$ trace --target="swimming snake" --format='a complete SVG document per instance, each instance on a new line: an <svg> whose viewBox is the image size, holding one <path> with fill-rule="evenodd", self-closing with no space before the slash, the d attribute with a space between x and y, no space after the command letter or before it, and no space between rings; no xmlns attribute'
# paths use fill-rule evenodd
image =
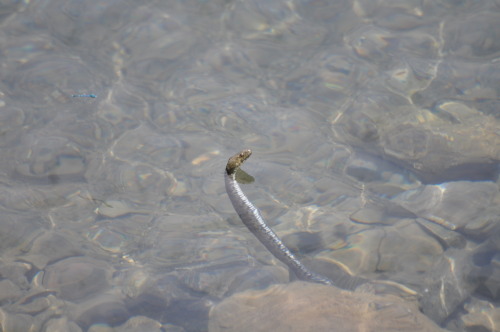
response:
<svg viewBox="0 0 500 332"><path fill-rule="evenodd" d="M267 225L260 212L249 200L244 193L236 180L236 172L243 163L253 152L248 149L242 151L231 157L228 161L225 172L225 185L227 193L235 210L244 224L271 253L279 260L286 265L296 276L300 280L330 285L334 284L331 280L315 273L311 271L303 265L285 245L271 228Z"/></svg>

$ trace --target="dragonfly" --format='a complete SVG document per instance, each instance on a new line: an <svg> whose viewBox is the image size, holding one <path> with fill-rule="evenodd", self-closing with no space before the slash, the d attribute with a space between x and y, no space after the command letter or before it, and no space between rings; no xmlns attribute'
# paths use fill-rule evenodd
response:
<svg viewBox="0 0 500 332"><path fill-rule="evenodd" d="M72 97L82 97L93 98L97 98L97 95L93 94L73 94Z"/></svg>

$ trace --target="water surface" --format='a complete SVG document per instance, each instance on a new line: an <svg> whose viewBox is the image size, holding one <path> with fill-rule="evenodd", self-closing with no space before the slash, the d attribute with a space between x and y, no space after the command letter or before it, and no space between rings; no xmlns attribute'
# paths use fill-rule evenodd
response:
<svg viewBox="0 0 500 332"><path fill-rule="evenodd" d="M100 331L106 326L139 331L206 331L211 308L230 295L290 281L288 273L243 227L225 194L222 173L228 157L246 147L255 152L244 168L256 181L242 187L284 241L314 270L338 280L339 286L351 290L360 286L416 302L423 313L442 327L457 331L468 329L496 330L499 324L499 169L500 3L496 1L334 1L133 1L39 0L0 4L0 251L0 300L3 330Z"/></svg>

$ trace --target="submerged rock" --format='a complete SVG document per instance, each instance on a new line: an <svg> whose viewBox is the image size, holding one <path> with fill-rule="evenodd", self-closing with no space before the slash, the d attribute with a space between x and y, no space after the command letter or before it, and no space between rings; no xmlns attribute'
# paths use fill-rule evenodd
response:
<svg viewBox="0 0 500 332"><path fill-rule="evenodd" d="M360 150L383 158L392 162L396 165L414 173L423 183L440 183L448 181L470 180L474 181L485 180L494 180L498 175L498 166L500 162L499 137L497 133L498 122L494 117L486 115L461 103L442 103L433 111L415 108L404 100L396 96L387 96L383 98L374 95L355 100L349 109L338 119L333 122L332 128L337 139ZM387 114L388 110L394 114Z"/></svg>
<svg viewBox="0 0 500 332"><path fill-rule="evenodd" d="M334 287L302 282L296 282L285 285L275 285L263 290L251 290L236 294L226 299L212 309L210 313L209 332L226 331L271 331L275 332L312 331L390 331L444 331L419 311L417 307L393 295L377 295L366 293L345 291Z"/></svg>
<svg viewBox="0 0 500 332"><path fill-rule="evenodd" d="M78 301L96 294L108 288L112 270L105 262L83 257L74 257L61 260L47 267L44 272L42 283L45 288L56 291L59 298L70 301Z"/></svg>
<svg viewBox="0 0 500 332"><path fill-rule="evenodd" d="M468 235L477 236L483 236L488 234L495 227L496 221L496 217L500 211L495 202L499 197L497 185L491 182L480 182L458 181L436 185L429 185L413 190L407 191L396 196L393 201L419 217L426 219L449 230L462 232Z"/></svg>
<svg viewBox="0 0 500 332"><path fill-rule="evenodd" d="M427 275L425 289L420 304L423 313L430 317L437 322L443 322L451 316L471 295L478 285L478 281L473 278L473 270L474 268L471 264L470 252L464 250L454 249L448 249L441 259Z"/></svg>

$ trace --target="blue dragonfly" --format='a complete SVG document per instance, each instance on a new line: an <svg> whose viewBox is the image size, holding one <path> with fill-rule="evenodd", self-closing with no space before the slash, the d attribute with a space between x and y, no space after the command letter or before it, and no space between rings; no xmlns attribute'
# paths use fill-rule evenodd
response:
<svg viewBox="0 0 500 332"><path fill-rule="evenodd" d="M73 94L72 97L82 97L93 98L97 98L97 95L93 94Z"/></svg>

